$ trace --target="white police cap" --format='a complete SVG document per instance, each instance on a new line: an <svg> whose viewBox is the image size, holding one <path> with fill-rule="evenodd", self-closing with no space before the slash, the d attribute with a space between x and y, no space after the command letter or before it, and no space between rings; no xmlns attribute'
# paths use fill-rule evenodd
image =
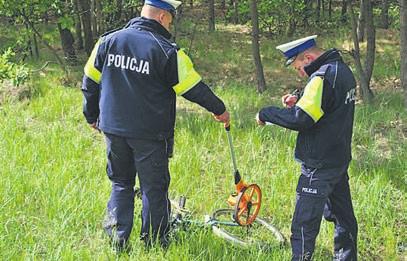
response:
<svg viewBox="0 0 407 261"><path fill-rule="evenodd" d="M182 2L181 1L173 0L145 0L145 4L150 5L156 7L160 9L166 10L172 12L176 11L176 10L180 4L181 6Z"/></svg>
<svg viewBox="0 0 407 261"><path fill-rule="evenodd" d="M295 59L297 55L310 48L317 45L316 44L315 38L317 38L317 35L313 35L287 43L277 46L276 49L280 50L284 55L287 59L285 65L287 66L291 64Z"/></svg>

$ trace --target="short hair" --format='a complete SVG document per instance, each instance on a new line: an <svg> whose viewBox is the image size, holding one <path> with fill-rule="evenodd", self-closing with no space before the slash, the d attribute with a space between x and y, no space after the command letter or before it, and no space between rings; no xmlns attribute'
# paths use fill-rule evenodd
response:
<svg viewBox="0 0 407 261"><path fill-rule="evenodd" d="M297 55L297 59L302 59L300 60L304 59L304 54L305 52L309 52L318 53L323 52L323 50L317 46L312 46L314 47L311 47L305 50Z"/></svg>
<svg viewBox="0 0 407 261"><path fill-rule="evenodd" d="M153 18L165 10L158 8L157 7L146 4L142 7L142 9L141 13L148 18Z"/></svg>

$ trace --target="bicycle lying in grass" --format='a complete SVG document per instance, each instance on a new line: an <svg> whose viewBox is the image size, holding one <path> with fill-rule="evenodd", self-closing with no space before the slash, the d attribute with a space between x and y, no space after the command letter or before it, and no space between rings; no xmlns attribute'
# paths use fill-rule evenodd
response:
<svg viewBox="0 0 407 261"><path fill-rule="evenodd" d="M261 204L261 188L256 184L246 184L241 177L237 168L230 130L230 126L225 128L226 129L231 155L234 171L234 179L236 192L229 196L227 201L232 208L228 209L220 209L213 212L212 215L206 216L204 222L195 221L191 219L191 212L185 208L186 201L186 197L180 197L178 202L171 200L173 215L172 225L175 231L177 227L184 227L189 224L196 224L210 227L214 233L216 235L242 247L248 247L254 245L258 245L262 247L267 247L280 246L285 243L285 239L279 230L271 224L258 216Z"/></svg>
<svg viewBox="0 0 407 261"><path fill-rule="evenodd" d="M172 219L171 224L173 230L183 229L187 230L189 225L196 225L202 227L207 227L211 229L214 234L238 246L244 247L257 246L265 248L281 247L285 242L285 238L276 227L264 219L257 217L252 224L244 226L237 223L234 218L234 209L219 209L213 212L212 215L206 215L203 221L193 220L191 211L185 208L186 198L182 196L178 201L174 200L171 200L172 212Z"/></svg>

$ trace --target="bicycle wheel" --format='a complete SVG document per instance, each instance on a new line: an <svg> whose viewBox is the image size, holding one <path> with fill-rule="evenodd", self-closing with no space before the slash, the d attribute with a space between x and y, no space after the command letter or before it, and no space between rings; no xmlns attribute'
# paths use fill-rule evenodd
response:
<svg viewBox="0 0 407 261"><path fill-rule="evenodd" d="M285 238L277 228L258 216L251 225L245 226L241 226L235 222L233 218L234 210L232 209L219 209L213 213L211 219L208 223L212 226L212 230L214 234L234 244L242 247L257 246L268 248L284 246Z"/></svg>

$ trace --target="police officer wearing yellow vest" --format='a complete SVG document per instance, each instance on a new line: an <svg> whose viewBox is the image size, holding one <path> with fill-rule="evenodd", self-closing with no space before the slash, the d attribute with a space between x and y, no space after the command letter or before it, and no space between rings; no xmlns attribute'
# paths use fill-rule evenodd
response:
<svg viewBox="0 0 407 261"><path fill-rule="evenodd" d="M295 154L295 158L301 165L301 173L296 190L297 194L295 210L292 219L291 232L292 260L310 260L314 251L315 241L319 231L322 216L335 224L334 245L334 260L357 260L357 222L354 214L348 180L348 168L351 157L351 143L354 115L356 82L350 69L343 61L338 51L333 49L324 52L316 46L315 35L277 46L287 59L286 65L291 65L301 77L309 77L308 83L299 95L286 95L282 97L285 108L269 107L261 109L256 118L259 125L274 124L298 132Z"/></svg>
<svg viewBox="0 0 407 261"><path fill-rule="evenodd" d="M105 134L107 147L107 174L113 185L107 207L107 218L104 225L105 231L118 246L125 246L130 236L133 224L135 193L134 189L136 173L138 176L142 194L142 217L141 238L148 245L158 239L162 246L166 246L168 242L170 203L168 199L168 190L170 182L170 174L168 168L168 160L172 152L176 106L176 96L180 95L190 101L197 103L213 113L215 119L222 122L227 126L229 122L229 115L224 104L209 88L202 80L200 75L195 71L191 60L186 53L170 40L169 28L177 7L182 3L174 0L146 0L141 13L141 17L134 18L122 29L104 34L97 43L84 69L83 87L84 101L83 112L88 123L93 127L101 130Z"/></svg>

